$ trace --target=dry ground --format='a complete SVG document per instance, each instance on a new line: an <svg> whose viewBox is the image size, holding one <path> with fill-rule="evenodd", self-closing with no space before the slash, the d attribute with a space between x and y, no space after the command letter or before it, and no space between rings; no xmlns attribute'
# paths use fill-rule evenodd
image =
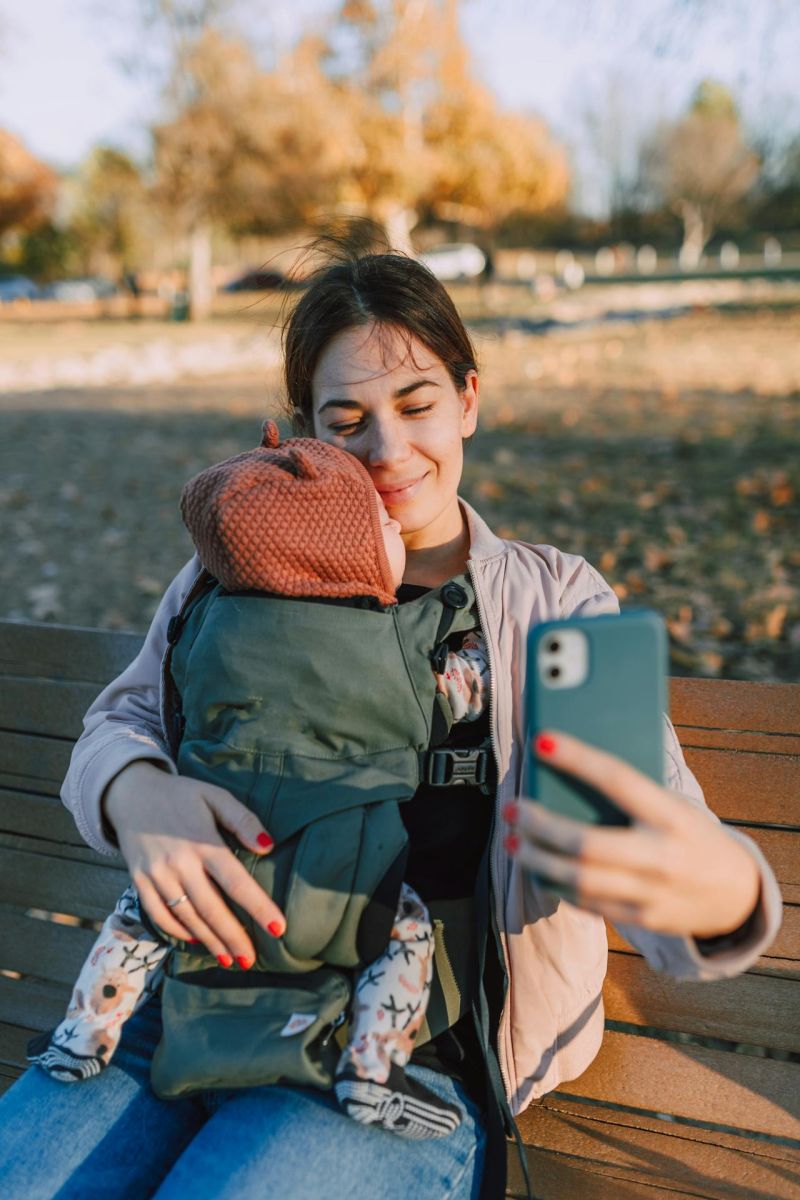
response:
<svg viewBox="0 0 800 1200"><path fill-rule="evenodd" d="M464 493L501 533L587 555L611 581L624 603L652 604L669 620L674 672L756 679L795 680L800 672L800 360L797 309L764 309L720 315L704 309L672 320L597 325L533 336L482 320L475 328L482 366L483 426L468 449ZM207 464L257 443L260 420L277 406L278 388L275 334L262 326L265 366L231 375L150 383L0 392L1 617L144 630L164 589L192 548L178 516L178 497L184 480ZM113 343L147 347L146 326L28 329L25 334L0 325L0 356L60 355L75 344L93 351ZM231 322L214 322L204 331L161 325L156 336L188 345L231 336ZM252 317L245 325L250 356L255 325Z"/></svg>

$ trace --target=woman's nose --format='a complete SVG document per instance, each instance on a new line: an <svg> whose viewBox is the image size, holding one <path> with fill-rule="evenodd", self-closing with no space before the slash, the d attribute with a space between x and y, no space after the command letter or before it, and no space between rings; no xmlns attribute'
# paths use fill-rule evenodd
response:
<svg viewBox="0 0 800 1200"><path fill-rule="evenodd" d="M371 426L367 457L370 466L388 466L401 463L409 457L410 449L407 441L401 428L394 421L376 422Z"/></svg>

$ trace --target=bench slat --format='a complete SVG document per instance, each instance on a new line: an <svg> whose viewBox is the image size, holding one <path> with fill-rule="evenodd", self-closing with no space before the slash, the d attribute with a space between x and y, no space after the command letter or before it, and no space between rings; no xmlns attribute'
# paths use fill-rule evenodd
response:
<svg viewBox="0 0 800 1200"><path fill-rule="evenodd" d="M0 1020L0 1068L6 1068L9 1073L15 1072L18 1074L24 1067L27 1042L38 1030L28 1026L6 1023Z"/></svg>
<svg viewBox="0 0 800 1200"><path fill-rule="evenodd" d="M583 1075L559 1088L557 1093L613 1103L800 1140L800 1065L687 1045L679 1046L644 1037L607 1031L599 1055Z"/></svg>
<svg viewBox="0 0 800 1200"><path fill-rule="evenodd" d="M782 888L785 900L789 899L785 888L800 888L800 829L793 831L760 828L746 825L737 827L760 847L775 873L777 879ZM799 896L792 902L800 902ZM800 804L797 813L800 817Z"/></svg>
<svg viewBox="0 0 800 1200"><path fill-rule="evenodd" d="M73 744L72 740L7 732L3 732L0 738L0 786L58 795L69 764Z"/></svg>
<svg viewBox="0 0 800 1200"><path fill-rule="evenodd" d="M762 733L750 731L708 730L675 726L682 748L702 748L717 749L730 752L745 751L783 755L800 755L800 736Z"/></svg>
<svg viewBox="0 0 800 1200"><path fill-rule="evenodd" d="M615 1175L600 1174L583 1168L580 1163L561 1155L542 1154L529 1159L534 1165L529 1171L536 1200L674 1200L682 1196L670 1187L653 1186L624 1179ZM505 1195L508 1200L523 1200L527 1195L515 1155L509 1159L510 1180ZM699 1193L704 1198L707 1193Z"/></svg>
<svg viewBox="0 0 800 1200"><path fill-rule="evenodd" d="M24 909L37 908L97 920L103 920L128 882L128 874L123 868L112 866L100 866L90 862L55 858L40 854L0 847L0 902Z"/></svg>
<svg viewBox="0 0 800 1200"><path fill-rule="evenodd" d="M4 731L76 739L81 733L83 716L100 691L97 684L68 681L24 678L7 676L3 678L0 690L0 726Z"/></svg>
<svg viewBox="0 0 800 1200"><path fill-rule="evenodd" d="M73 818L58 797L32 792L24 792L16 788L0 788L0 833L23 835L41 838L46 833L48 838L63 846L85 847L85 843L79 834Z"/></svg>
<svg viewBox="0 0 800 1200"><path fill-rule="evenodd" d="M606 1017L611 1020L780 1049L800 1051L800 997L797 982L748 974L710 984L678 982L665 975L653 972L641 957L612 952L609 957L609 969L603 989Z"/></svg>
<svg viewBox="0 0 800 1200"><path fill-rule="evenodd" d="M775 940L768 948L766 954L758 959L756 965L769 968L773 960L789 961L793 964L800 963L800 906L784 904L783 909L783 920ZM639 954L610 923L606 922L609 947L613 950L631 954Z"/></svg>
<svg viewBox="0 0 800 1200"><path fill-rule="evenodd" d="M686 761L701 783L708 806L722 819L740 822L757 821L762 824L798 826L797 797L800 792L800 759L790 756L686 748Z"/></svg>
<svg viewBox="0 0 800 1200"><path fill-rule="evenodd" d="M92 930L24 916L19 913L5 911L0 914L0 969L38 977L44 980L72 986L96 937Z"/></svg>
<svg viewBox="0 0 800 1200"><path fill-rule="evenodd" d="M45 623L3 621L0 625L0 675L37 676L49 679L79 680L104 685L124 670L141 648L144 636L136 633L83 628Z"/></svg>
<svg viewBox="0 0 800 1200"><path fill-rule="evenodd" d="M16 980L0 975L0 1021L24 1026L38 1031L52 1028L63 1018L71 990L68 986L43 983L31 980Z"/></svg>
<svg viewBox="0 0 800 1200"><path fill-rule="evenodd" d="M675 725L708 729L735 730L797 735L800 728L800 690L793 684L749 682L682 678L670 678L670 702L672 719Z"/></svg>
<svg viewBox="0 0 800 1200"><path fill-rule="evenodd" d="M610 1180L672 1187L681 1195L712 1197L716 1200L754 1200L755 1196L791 1200L800 1193L800 1152L766 1142L594 1106L571 1104L556 1096L533 1105L517 1120L528 1150L529 1173L539 1200L594 1200L593 1177L600 1176ZM509 1153L509 1181L514 1195L524 1191L516 1154ZM559 1191L541 1186L554 1167L562 1169Z"/></svg>

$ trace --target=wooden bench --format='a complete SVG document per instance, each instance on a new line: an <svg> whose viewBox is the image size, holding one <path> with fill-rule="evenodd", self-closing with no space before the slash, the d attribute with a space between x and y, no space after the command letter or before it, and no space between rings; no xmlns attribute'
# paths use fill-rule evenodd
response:
<svg viewBox="0 0 800 1200"><path fill-rule="evenodd" d="M671 688L672 713L689 762L703 784L710 805L726 821L746 829L767 855L781 884L785 902L784 924L776 941L745 976L714 984L684 984L657 974L610 928L610 969L604 990L608 1027L601 1053L585 1074L527 1109L518 1122L528 1149L530 1175L537 1200L670 1200L700 1196L715 1200L798 1198L800 1189L800 686L675 679ZM103 918L127 879L119 862L99 857L85 846L57 797L82 716L99 689L131 660L142 642L139 635L0 621L0 1091L21 1072L27 1038L61 1019L71 984L95 935L90 924ZM509 1197L525 1195L516 1152L510 1148Z"/></svg>

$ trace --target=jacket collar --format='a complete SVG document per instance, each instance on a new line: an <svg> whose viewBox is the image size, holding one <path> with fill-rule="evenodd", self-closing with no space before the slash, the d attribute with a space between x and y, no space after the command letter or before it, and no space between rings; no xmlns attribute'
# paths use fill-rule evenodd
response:
<svg viewBox="0 0 800 1200"><path fill-rule="evenodd" d="M459 496L459 503L467 521L470 538L470 550L469 557L470 561L483 561L507 553L508 549L508 544L494 533L479 514L464 500Z"/></svg>

